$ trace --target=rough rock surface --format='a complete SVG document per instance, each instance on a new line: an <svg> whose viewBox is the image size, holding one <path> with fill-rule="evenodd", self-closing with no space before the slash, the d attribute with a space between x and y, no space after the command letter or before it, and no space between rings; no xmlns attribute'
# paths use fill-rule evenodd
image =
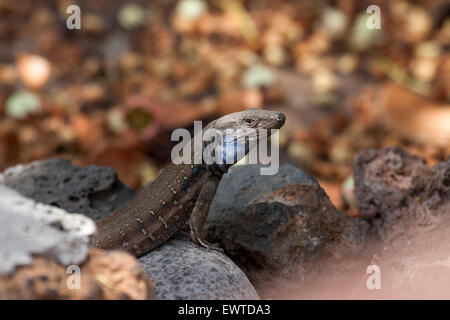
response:
<svg viewBox="0 0 450 320"><path fill-rule="evenodd" d="M12 272L16 266L32 263L32 255L39 255L51 258L64 265L73 264L78 264L84 261L89 251L89 238L95 231L95 225L92 220L79 214L68 215L64 210L36 202L21 195L15 191L3 185L0 185L0 273Z"/></svg>
<svg viewBox="0 0 450 320"><path fill-rule="evenodd" d="M450 294L450 158L431 167L427 166L425 160L412 155L397 147L392 147L380 150L369 149L361 151L354 160L355 192L358 207L363 218L368 220L383 242L384 249L380 254L380 267L382 271L382 286L388 295L397 298L448 298Z"/></svg>
<svg viewBox="0 0 450 320"><path fill-rule="evenodd" d="M53 259L35 257L31 265L17 268L16 273L9 275L0 275L0 299L152 299L154 295L154 286L142 270L134 257L127 253L119 251L108 251L93 249L89 254L87 261L80 266L79 283L75 276L73 269L67 269Z"/></svg>
<svg viewBox="0 0 450 320"><path fill-rule="evenodd" d="M134 197L136 193L121 182L112 168L93 166L80 167L72 165L70 160L58 159L50 159L48 160L36 161L26 165L18 165L8 169L0 175L0 183L4 184L17 191L23 195L36 201L61 208L71 213L81 213L95 220L108 214Z"/></svg>
<svg viewBox="0 0 450 320"><path fill-rule="evenodd" d="M186 232L180 232L171 240L163 246L150 252L139 259L143 268L155 283L155 299L184 299L188 300L197 299L259 299L258 295L245 274L225 255L216 251L210 251L193 243Z"/></svg>
<svg viewBox="0 0 450 320"><path fill-rule="evenodd" d="M380 237L388 243L393 244L398 240L404 237L408 238L433 227L450 216L450 158L432 167L427 166L425 160L410 154L404 150L397 147L392 147L380 150L370 149L362 151L355 157L354 164L355 189L356 203L363 219L369 221Z"/></svg>
<svg viewBox="0 0 450 320"><path fill-rule="evenodd" d="M329 265L344 267L346 260L355 255L364 248L368 224L358 219L350 217L336 210L323 190L315 180L302 171L290 165L283 165L275 176L262 176L258 166L233 167L228 174L223 177L211 207L207 223L207 235L210 242L219 242L227 254L244 270L260 293L268 287L274 288L283 280L297 285L305 285L315 280L324 266Z"/></svg>

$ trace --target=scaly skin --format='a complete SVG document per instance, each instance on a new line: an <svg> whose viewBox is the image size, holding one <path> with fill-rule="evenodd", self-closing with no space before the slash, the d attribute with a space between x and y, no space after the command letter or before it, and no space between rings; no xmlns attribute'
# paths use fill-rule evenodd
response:
<svg viewBox="0 0 450 320"><path fill-rule="evenodd" d="M202 239L202 230L205 223L209 209L218 185L223 174L227 172L231 165L182 164L178 165L172 163L162 170L150 186L129 202L97 222L97 234L94 238L95 246L106 249L115 249L122 248L137 256L141 256L164 243L183 226L186 221L190 216L191 237L194 242L210 249L222 250L215 244L210 244ZM279 129L285 123L285 116L277 112L255 109L250 109L245 111L229 114L210 123L204 130L211 129L221 131L224 135L226 129L237 129L237 138L245 136L252 130L257 129L272 129Z"/></svg>

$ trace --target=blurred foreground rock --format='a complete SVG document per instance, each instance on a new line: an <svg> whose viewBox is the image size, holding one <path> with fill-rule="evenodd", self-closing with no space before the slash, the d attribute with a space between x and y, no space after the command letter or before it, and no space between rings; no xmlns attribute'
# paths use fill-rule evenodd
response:
<svg viewBox="0 0 450 320"><path fill-rule="evenodd" d="M431 167L427 166L425 160L410 154L397 146L381 150L372 149L361 151L355 159L354 164L355 187L357 204L363 218L367 220L383 242L384 249L380 254L380 267L382 271L382 286L386 295L396 298L441 298L448 299L450 295L450 158Z"/></svg>
<svg viewBox="0 0 450 320"><path fill-rule="evenodd" d="M208 250L192 242L187 232L181 232L163 246L150 252L139 259L143 268L155 283L155 298L164 300L171 299L182 300L203 299L260 299L244 272L237 267L234 262L225 255L213 250Z"/></svg>
<svg viewBox="0 0 450 320"><path fill-rule="evenodd" d="M319 279L323 281L339 278L341 274L353 267L349 262L364 250L368 227L368 223L344 214L335 209L324 191L316 181L301 170L289 165L283 165L275 176L260 175L260 166L251 166L233 167L229 173L223 177L213 202L207 222L209 242L219 242L226 252L246 273L261 295L270 296L281 286L302 287Z"/></svg>
<svg viewBox="0 0 450 320"><path fill-rule="evenodd" d="M40 161L36 161L26 165L18 165L7 169L0 176L0 182L17 191L23 195L36 201L61 208L71 213L82 213L94 220L98 220L134 197L136 193L120 181L112 168L95 166L80 167L72 165L70 160L60 159L51 159Z"/></svg>
<svg viewBox="0 0 450 320"><path fill-rule="evenodd" d="M0 268L0 299L148 299L153 297L153 285L142 270L135 258L126 253L91 249L89 245L90 236L95 232L95 222L80 214L69 214L62 209L36 202L23 196L3 185L0 185ZM80 289L70 289L69 283L76 283L74 271L80 267Z"/></svg>
<svg viewBox="0 0 450 320"><path fill-rule="evenodd" d="M80 267L80 281L74 279L73 269L63 266L54 260L41 257L34 258L31 265L19 267L12 275L0 275L0 299L153 299L154 286L152 282L148 279L135 258L127 253L119 251L91 250L87 259ZM79 282L79 289L75 286Z"/></svg>
<svg viewBox="0 0 450 320"><path fill-rule="evenodd" d="M387 243L394 245L403 238L409 238L446 221L450 219L450 158L431 167L427 165L425 159L412 155L397 146L381 150L372 149L361 151L354 160L355 193L358 207L362 217L370 223L381 238Z"/></svg>

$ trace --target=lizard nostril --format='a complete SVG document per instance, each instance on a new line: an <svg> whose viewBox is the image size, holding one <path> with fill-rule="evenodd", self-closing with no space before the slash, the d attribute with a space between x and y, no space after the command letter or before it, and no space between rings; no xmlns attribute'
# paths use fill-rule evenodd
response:
<svg viewBox="0 0 450 320"><path fill-rule="evenodd" d="M285 120L285 115L281 113L279 113L276 115L276 119L279 121Z"/></svg>

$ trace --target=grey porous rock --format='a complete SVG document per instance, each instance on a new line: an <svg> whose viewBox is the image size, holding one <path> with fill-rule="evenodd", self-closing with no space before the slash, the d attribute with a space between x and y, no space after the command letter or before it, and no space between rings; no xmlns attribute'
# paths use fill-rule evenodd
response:
<svg viewBox="0 0 450 320"><path fill-rule="evenodd" d="M36 201L61 208L71 213L82 213L94 220L101 218L128 201L136 195L134 191L121 182L112 168L96 166L81 167L72 165L70 160L60 159L50 159L48 160L36 161L26 165L18 165L7 169L0 176L0 182L17 191L21 194Z"/></svg>
<svg viewBox="0 0 450 320"><path fill-rule="evenodd" d="M162 300L173 299L193 300L202 299L212 300L219 299L259 299L258 295L245 274L228 257L221 253L213 250L208 250L192 242L187 232L180 232L164 245L150 252L139 259L143 269L153 281L155 285L155 297Z"/></svg>
<svg viewBox="0 0 450 320"><path fill-rule="evenodd" d="M90 238L96 230L94 221L80 214L70 214L62 209L36 202L1 184L0 186L0 300L5 299L152 299L154 287L134 257L127 253L119 251L108 251L90 248ZM79 270L79 287L70 287L78 282L72 282L71 278L76 277L76 270Z"/></svg>
<svg viewBox="0 0 450 320"><path fill-rule="evenodd" d="M30 264L34 255L49 257L64 265L79 264L86 259L89 249L89 238L95 231L95 225L93 221L83 215L77 214L68 215L64 210L36 202L21 195L15 191L3 185L0 185L0 225L2 229L0 233L0 273L8 273L13 272L16 266Z"/></svg>
<svg viewBox="0 0 450 320"><path fill-rule="evenodd" d="M313 283L322 275L334 277L349 265L348 259L357 255L365 246L367 223L339 212L332 204L328 197L317 181L301 170L290 165L283 165L276 175L260 175L260 166L238 166L231 169L230 173L224 176L220 184L210 210L207 225L207 239L211 242L219 242L226 252L246 273L261 295L271 297L280 285L285 286L300 287ZM333 266L334 272L321 272L325 266Z"/></svg>
<svg viewBox="0 0 450 320"><path fill-rule="evenodd" d="M427 165L425 159L412 155L398 147L391 147L381 150L369 149L361 151L355 158L353 165L354 169L356 202L362 217L368 221L375 232L383 242L384 249L380 254L380 265L383 275L384 288L394 297L401 298L448 298L450 294L450 158L431 167Z"/></svg>

